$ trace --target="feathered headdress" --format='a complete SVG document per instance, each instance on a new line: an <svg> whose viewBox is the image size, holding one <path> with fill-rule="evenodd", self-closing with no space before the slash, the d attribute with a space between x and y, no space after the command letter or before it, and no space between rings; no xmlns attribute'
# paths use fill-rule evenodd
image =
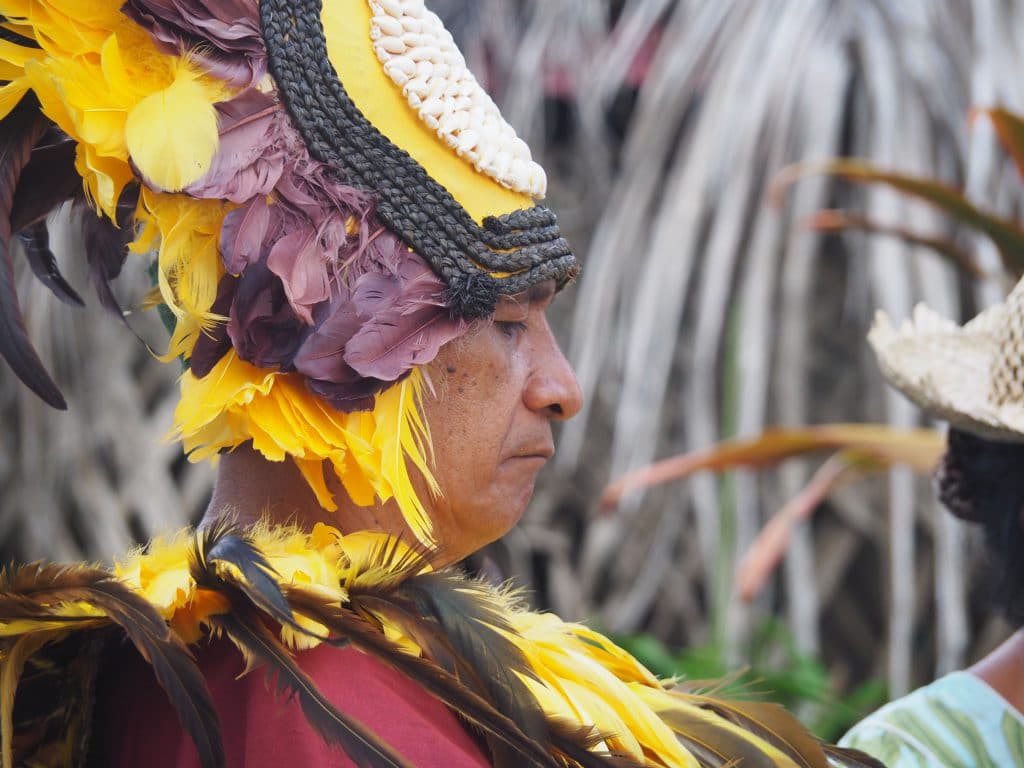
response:
<svg viewBox="0 0 1024 768"><path fill-rule="evenodd" d="M174 429L192 459L201 460L249 441L270 461L292 457L325 507L334 508L322 469L328 460L352 499L361 505L395 498L417 536L429 538L429 522L409 480L407 460L431 481L424 457L429 437L417 411L421 381L415 370L433 359L440 346L465 332L468 321L491 314L498 298L550 279L562 287L578 269L550 211L533 203L545 193L545 175L467 68L449 33L420 0L0 0L0 226L0 352L20 378L52 406L65 404L28 340L13 284L10 242L17 235L34 270L63 300L80 300L57 270L46 240L45 214L69 199L83 199L90 264L105 304L116 306L105 282L117 274L127 252L156 253L159 298L176 320L166 356L187 362Z"/></svg>

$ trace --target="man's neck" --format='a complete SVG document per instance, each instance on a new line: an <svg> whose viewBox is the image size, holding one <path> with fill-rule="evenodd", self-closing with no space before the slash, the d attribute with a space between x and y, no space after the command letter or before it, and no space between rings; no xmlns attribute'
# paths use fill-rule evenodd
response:
<svg viewBox="0 0 1024 768"><path fill-rule="evenodd" d="M345 533L357 531L380 531L411 541L411 535L395 503L358 506L351 501L332 471L325 472L325 481L337 505L334 511L325 510L293 461L288 458L280 462L269 461L247 444L221 456L214 491L201 524L205 526L226 518L242 526L247 526L262 521L278 524L291 524L310 531L317 522L327 523Z"/></svg>

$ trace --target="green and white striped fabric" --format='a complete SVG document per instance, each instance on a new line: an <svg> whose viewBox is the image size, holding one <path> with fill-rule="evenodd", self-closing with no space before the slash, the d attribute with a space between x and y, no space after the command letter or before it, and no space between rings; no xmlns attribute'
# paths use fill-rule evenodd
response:
<svg viewBox="0 0 1024 768"><path fill-rule="evenodd" d="M854 727L842 740L840 744L862 750L878 758L890 768L1001 768L1024 767L1024 716L983 681L968 672L955 672L881 708Z"/></svg>

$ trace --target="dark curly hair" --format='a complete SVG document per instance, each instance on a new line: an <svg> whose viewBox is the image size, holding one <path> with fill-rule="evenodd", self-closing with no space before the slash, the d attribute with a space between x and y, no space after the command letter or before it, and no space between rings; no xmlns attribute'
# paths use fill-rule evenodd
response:
<svg viewBox="0 0 1024 768"><path fill-rule="evenodd" d="M1024 442L1003 442L984 438L950 427L947 439L947 449L936 472L936 485L940 501L957 517L983 526L988 547L997 560L998 576L994 600L1014 626L1024 626Z"/></svg>

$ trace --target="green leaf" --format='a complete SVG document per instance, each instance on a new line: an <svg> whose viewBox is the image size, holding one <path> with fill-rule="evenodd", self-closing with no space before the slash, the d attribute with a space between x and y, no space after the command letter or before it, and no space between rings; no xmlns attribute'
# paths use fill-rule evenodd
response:
<svg viewBox="0 0 1024 768"><path fill-rule="evenodd" d="M859 721L888 701L887 687L884 681L877 679L869 679L838 700L834 701L819 714L811 724L812 731L825 741L834 743ZM884 759L883 755L871 752L877 756Z"/></svg>
<svg viewBox="0 0 1024 768"><path fill-rule="evenodd" d="M644 633L615 638L618 644L634 656L645 666L661 678L668 678L681 674L682 670L676 659L661 641L651 634Z"/></svg>

